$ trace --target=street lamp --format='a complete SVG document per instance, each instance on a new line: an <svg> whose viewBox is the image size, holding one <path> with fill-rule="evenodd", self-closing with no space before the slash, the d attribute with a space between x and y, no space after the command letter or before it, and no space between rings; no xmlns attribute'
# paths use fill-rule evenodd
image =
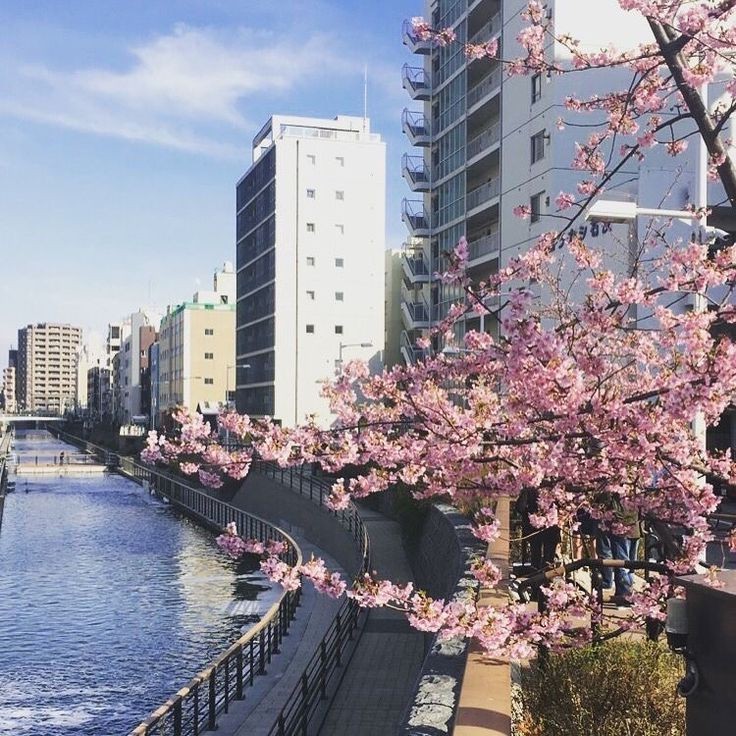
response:
<svg viewBox="0 0 736 736"><path fill-rule="evenodd" d="M688 210L675 210L639 207L635 202L599 199L586 209L585 216L586 221L616 223L620 224L633 222L639 216L668 217L690 221L700 218L695 212Z"/></svg>
<svg viewBox="0 0 736 736"><path fill-rule="evenodd" d="M340 342L339 345L338 370L342 369L343 358L342 360L343 349L348 348L354 347L367 348L373 347L373 342L350 343L346 343Z"/></svg>

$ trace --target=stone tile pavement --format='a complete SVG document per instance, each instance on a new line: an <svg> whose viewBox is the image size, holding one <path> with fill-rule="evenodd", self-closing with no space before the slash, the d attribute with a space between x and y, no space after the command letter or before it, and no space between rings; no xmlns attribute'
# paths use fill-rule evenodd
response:
<svg viewBox="0 0 736 736"><path fill-rule="evenodd" d="M379 609L370 612L364 631L360 639L319 732L325 736L389 736L396 734L408 707L425 654L425 635L410 628L403 615L395 611ZM367 527L371 542L372 566L380 577L404 583L414 579L402 545L399 524L376 512L361 507L360 513Z"/></svg>

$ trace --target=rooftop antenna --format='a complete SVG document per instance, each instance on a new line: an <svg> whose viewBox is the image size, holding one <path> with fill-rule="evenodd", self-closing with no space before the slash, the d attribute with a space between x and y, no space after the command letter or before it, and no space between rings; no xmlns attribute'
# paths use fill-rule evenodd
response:
<svg viewBox="0 0 736 736"><path fill-rule="evenodd" d="M367 63L364 66L364 73L363 108L363 132L366 133L367 129L367 107L368 85L368 80Z"/></svg>

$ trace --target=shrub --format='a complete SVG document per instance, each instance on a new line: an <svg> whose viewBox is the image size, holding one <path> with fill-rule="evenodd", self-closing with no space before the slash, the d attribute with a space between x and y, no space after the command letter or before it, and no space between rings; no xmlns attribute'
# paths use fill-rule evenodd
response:
<svg viewBox="0 0 736 736"><path fill-rule="evenodd" d="M518 715L515 732L519 736L681 736L685 733L685 701L676 695L676 686L683 673L681 661L661 644L644 641L619 640L550 655L543 661L539 660L522 669L517 702Z"/></svg>

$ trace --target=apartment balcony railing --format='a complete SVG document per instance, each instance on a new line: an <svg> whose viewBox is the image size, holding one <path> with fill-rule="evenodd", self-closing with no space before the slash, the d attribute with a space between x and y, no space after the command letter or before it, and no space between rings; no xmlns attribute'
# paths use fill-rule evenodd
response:
<svg viewBox="0 0 736 736"><path fill-rule="evenodd" d="M482 44L488 42L494 36L500 33L502 28L501 18L501 14L496 14L475 33L468 41L469 44L476 45Z"/></svg>
<svg viewBox="0 0 736 736"><path fill-rule="evenodd" d="M469 89L467 100L467 104L469 108L476 104L501 85L502 77L502 72L501 67L497 67L488 75L475 85Z"/></svg>
<svg viewBox="0 0 736 736"><path fill-rule="evenodd" d="M466 199L466 209L469 211L489 202L500 195L500 178L497 176L484 184L468 192Z"/></svg>
<svg viewBox="0 0 736 736"><path fill-rule="evenodd" d="M469 241L468 245L469 249L469 262L490 255L498 255L500 248L500 232L496 231L475 240Z"/></svg>
<svg viewBox="0 0 736 736"><path fill-rule="evenodd" d="M415 192L425 192L429 191L430 184L429 177L429 171L422 156L413 156L405 153L402 158L402 175L407 182L411 190Z"/></svg>
<svg viewBox="0 0 736 736"><path fill-rule="evenodd" d="M405 63L402 69L402 84L413 100L426 101L430 100L430 92L431 90L429 77L422 67L412 67Z"/></svg>
<svg viewBox="0 0 736 736"><path fill-rule="evenodd" d="M400 342L400 349L405 362L408 365L413 364L427 355L427 351L417 347L415 342L406 331L402 331Z"/></svg>
<svg viewBox="0 0 736 736"><path fill-rule="evenodd" d="M470 160L483 151L500 142L500 122L494 123L481 133L469 141L466 148L467 152L467 159Z"/></svg>
<svg viewBox="0 0 736 736"><path fill-rule="evenodd" d="M402 207L402 219L412 235L416 237L427 237L430 232L430 220L421 200L412 200L404 199Z"/></svg>
<svg viewBox="0 0 736 736"><path fill-rule="evenodd" d="M430 279L430 270L428 261L422 248L414 246L404 248L402 261L402 265L405 278L412 284L419 283L427 283Z"/></svg>
<svg viewBox="0 0 736 736"><path fill-rule="evenodd" d="M411 292L402 284L402 300L401 307L405 328L409 331L419 329L427 329L430 325L430 308L428 303L422 292Z"/></svg>
<svg viewBox="0 0 736 736"><path fill-rule="evenodd" d="M402 40L404 45L413 53L426 55L430 53L432 48L432 43L430 39L424 40L418 37L412 26L411 20L405 19L402 25Z"/></svg>
<svg viewBox="0 0 736 736"><path fill-rule="evenodd" d="M430 124L426 117L421 113L404 109L402 116L402 129L413 146L418 146L425 147L430 145L431 141L431 135Z"/></svg>

